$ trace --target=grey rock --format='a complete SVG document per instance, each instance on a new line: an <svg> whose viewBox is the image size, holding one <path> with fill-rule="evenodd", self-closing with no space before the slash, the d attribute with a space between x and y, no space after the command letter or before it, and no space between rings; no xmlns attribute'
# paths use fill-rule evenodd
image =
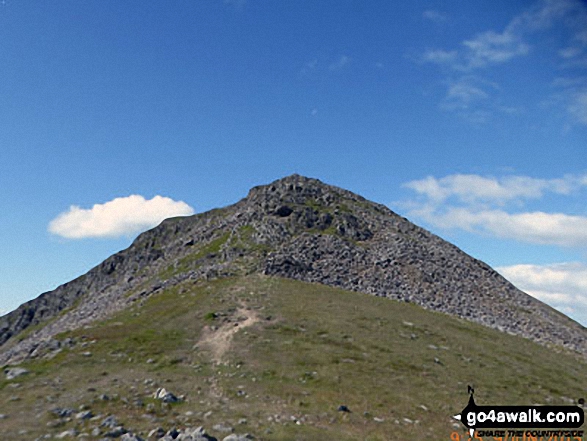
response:
<svg viewBox="0 0 587 441"><path fill-rule="evenodd" d="M165 403L176 403L180 401L180 400L178 397L171 393L167 393L162 397L162 401Z"/></svg>
<svg viewBox="0 0 587 441"><path fill-rule="evenodd" d="M234 431L234 429L230 426L225 423L219 423L215 425L211 428L215 431L223 433L230 433Z"/></svg>
<svg viewBox="0 0 587 441"><path fill-rule="evenodd" d="M17 367L13 367L15 368L9 368L4 371L7 380L12 380L21 376L25 375L29 373L29 371L23 368Z"/></svg>
<svg viewBox="0 0 587 441"><path fill-rule="evenodd" d="M223 439L222 441L247 441L256 439L251 435L249 434L239 435L235 434L231 434L224 438Z"/></svg>
<svg viewBox="0 0 587 441"><path fill-rule="evenodd" d="M260 273L327 285L417 304L425 308L449 314L544 344L562 346L587 356L587 330L544 304L520 291L487 265L471 257L453 245L417 226L382 205L374 203L348 191L296 174L251 190L246 198L228 207L184 218L169 219L137 237L130 247L110 257L84 275L36 298L0 318L0 365L16 364L35 354L41 354L40 348L60 333L80 328L130 306L158 292L188 281L208 280L241 273L243 257ZM247 249L237 249L227 242L215 247L217 251L203 254L180 271L179 261L227 235L235 235ZM4 344L30 326L47 323L12 345ZM178 273L161 280L153 276L168 268L178 268ZM60 342L60 349L68 345Z"/></svg>
<svg viewBox="0 0 587 441"><path fill-rule="evenodd" d="M175 427L167 432L165 436L171 437L172 439L176 439L179 435L180 433Z"/></svg>
<svg viewBox="0 0 587 441"><path fill-rule="evenodd" d="M203 435L195 436L192 437L192 441L218 441L218 439L210 435L206 434Z"/></svg>
<svg viewBox="0 0 587 441"><path fill-rule="evenodd" d="M161 400L165 403L176 403L182 400L179 399L179 398L172 393L168 391L164 388L158 388L154 395L154 398L157 399Z"/></svg>
<svg viewBox="0 0 587 441"><path fill-rule="evenodd" d="M76 436L79 433L74 429L69 429L69 430L62 432L61 433L56 435L55 438L60 439L68 438L72 438Z"/></svg>
<svg viewBox="0 0 587 441"><path fill-rule="evenodd" d="M110 438L118 438L124 435L128 432L125 428L121 426L117 426L107 431L104 435L105 437Z"/></svg>
<svg viewBox="0 0 587 441"><path fill-rule="evenodd" d="M124 433L120 438L121 441L144 441L142 438L137 435L130 433Z"/></svg>
<svg viewBox="0 0 587 441"><path fill-rule="evenodd" d="M92 412L88 410L77 413L75 416L76 419L81 420L85 420L90 419L94 416Z"/></svg>
<svg viewBox="0 0 587 441"><path fill-rule="evenodd" d="M160 427L154 429L149 432L148 437L150 439L159 439L166 435L164 434L166 433L164 429Z"/></svg>
<svg viewBox="0 0 587 441"><path fill-rule="evenodd" d="M183 441L217 441L217 438L213 437L206 433L205 429L201 426L194 429L185 429L179 434L178 440Z"/></svg>
<svg viewBox="0 0 587 441"><path fill-rule="evenodd" d="M103 420L100 425L101 427L112 428L118 427L120 425L118 421L115 416L111 415L110 415Z"/></svg>
<svg viewBox="0 0 587 441"><path fill-rule="evenodd" d="M59 408L59 407L51 410L50 412L60 418L66 418L70 416L74 413L74 410L69 408Z"/></svg>

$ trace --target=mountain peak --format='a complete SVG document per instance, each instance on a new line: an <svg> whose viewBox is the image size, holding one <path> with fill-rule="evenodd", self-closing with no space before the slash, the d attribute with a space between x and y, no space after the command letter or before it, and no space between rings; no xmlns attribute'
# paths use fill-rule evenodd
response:
<svg viewBox="0 0 587 441"><path fill-rule="evenodd" d="M0 318L0 363L25 358L38 347L39 343L65 330L78 328L187 281L199 281L254 273L321 284L417 304L425 308L453 315L545 344L560 345L587 355L587 333L584 327L517 289L487 265L471 257L455 246L417 226L383 206L346 190L326 184L317 179L294 174L268 184L251 188L247 197L231 206L188 217L169 219L157 227L140 235L129 248L112 256L83 276L23 305L11 313ZM17 343L13 338L31 326L48 323Z"/></svg>
<svg viewBox="0 0 587 441"><path fill-rule="evenodd" d="M252 199L261 198L276 200L281 198L283 200L301 201L308 198L312 198L321 197L325 194L336 194L340 195L345 194L349 197L357 196L351 193L337 187L325 183L315 178L310 178L297 174L293 174L277 180L269 184L254 187L249 191L248 198ZM323 202L330 202L326 200Z"/></svg>

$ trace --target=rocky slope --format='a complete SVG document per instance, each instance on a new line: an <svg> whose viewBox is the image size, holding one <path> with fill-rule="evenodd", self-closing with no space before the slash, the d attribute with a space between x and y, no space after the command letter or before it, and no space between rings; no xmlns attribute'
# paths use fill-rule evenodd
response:
<svg viewBox="0 0 587 441"><path fill-rule="evenodd" d="M318 283L414 303L430 309L454 315L545 344L559 345L587 355L587 330L577 323L517 289L488 266L381 205L373 203L353 193L306 177L292 175L267 185L253 188L245 198L234 205L189 217L168 219L157 227L140 235L129 248L114 255L86 274L25 304L0 319L0 365L18 362L52 344L54 334L77 328L109 315L162 290L189 280L206 280L225 276L258 273Z"/></svg>
<svg viewBox="0 0 587 441"><path fill-rule="evenodd" d="M202 426L209 430L210 439L229 441L248 439L247 433L262 441L368 440L375 441L403 441L411 439L467 439L464 426L452 417L468 402L468 385L474 386L479 404L518 405L523 402L556 405L580 404L587 381L587 362L574 355L548 349L534 342L452 316L423 309L417 305L301 281L257 274L202 281L187 280L90 325L56 336L55 345L18 365L0 370L0 424L3 440L86 439L97 440L178 439L203 441Z"/></svg>

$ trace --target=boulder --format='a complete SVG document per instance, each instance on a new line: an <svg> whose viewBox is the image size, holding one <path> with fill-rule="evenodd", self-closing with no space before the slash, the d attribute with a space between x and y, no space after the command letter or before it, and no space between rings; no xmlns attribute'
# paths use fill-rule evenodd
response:
<svg viewBox="0 0 587 441"><path fill-rule="evenodd" d="M29 373L29 371L23 368L15 367L13 368L9 368L4 371L7 380L12 380L23 375L25 375Z"/></svg>
<svg viewBox="0 0 587 441"><path fill-rule="evenodd" d="M122 441L145 441L137 435L130 433L125 433L127 434L123 434L120 439Z"/></svg>
<svg viewBox="0 0 587 441"><path fill-rule="evenodd" d="M154 395L154 398L157 399L161 400L165 403L176 403L180 401L180 399L172 393L168 391L164 388L158 388Z"/></svg>
<svg viewBox="0 0 587 441"><path fill-rule="evenodd" d="M222 441L248 441L256 439L251 435L249 434L240 435L236 434L231 434L224 438Z"/></svg>

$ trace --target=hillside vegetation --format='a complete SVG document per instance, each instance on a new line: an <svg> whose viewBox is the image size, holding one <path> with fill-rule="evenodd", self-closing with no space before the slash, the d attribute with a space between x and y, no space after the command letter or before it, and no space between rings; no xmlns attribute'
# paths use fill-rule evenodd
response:
<svg viewBox="0 0 587 441"><path fill-rule="evenodd" d="M213 435L222 440L221 427L239 433L249 433L262 440L397 440L422 439L449 440L452 432L466 433L450 416L461 411L468 399L467 385L474 385L477 404L568 404L582 394L587 380L587 366L583 358L438 312L425 310L417 305L300 281L259 275L193 282L188 280L143 299L110 318L79 329L56 335L61 347L50 348L19 365L29 373L10 380L0 378L0 406L2 439L35 439L46 434L56 435L71 429L88 434L87 439L102 439L106 429L99 424L111 414L127 429L145 438L154 427L165 429L203 426ZM165 403L153 397L158 388L164 388L182 399L177 403ZM74 413L90 411L94 418L78 419ZM68 416L54 409L76 411ZM345 405L350 412L338 410Z"/></svg>
<svg viewBox="0 0 587 441"><path fill-rule="evenodd" d="M15 364L54 344L52 340L55 335L89 326L158 293L216 279L257 275L272 276L319 284L420 305L426 309L450 314L506 333L518 335L542 344L561 346L587 357L587 329L549 306L519 290L486 264L381 205L346 190L325 184L315 179L292 175L269 184L251 189L246 197L233 205L187 217L167 219L158 226L139 235L128 248L113 255L85 274L24 304L0 318L0 364Z"/></svg>

